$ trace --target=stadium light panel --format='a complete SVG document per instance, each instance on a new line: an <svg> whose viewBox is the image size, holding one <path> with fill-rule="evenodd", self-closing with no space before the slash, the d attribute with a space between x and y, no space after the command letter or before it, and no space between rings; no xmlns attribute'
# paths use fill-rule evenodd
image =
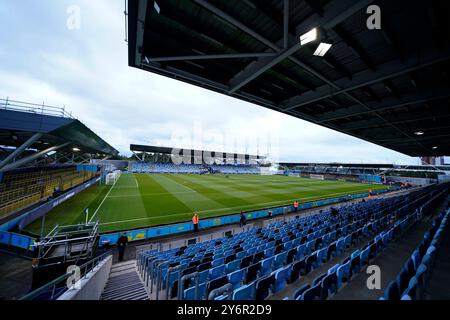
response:
<svg viewBox="0 0 450 320"><path fill-rule="evenodd" d="M79 148L75 147L71 149L75 152L79 152L81 150Z"/></svg>
<svg viewBox="0 0 450 320"><path fill-rule="evenodd" d="M438 148L438 146L433 146L432 149L434 150Z"/></svg>
<svg viewBox="0 0 450 320"><path fill-rule="evenodd" d="M317 28L313 28L313 29L304 34L300 36L300 44L303 45L310 42L315 41L317 38Z"/></svg>
<svg viewBox="0 0 450 320"><path fill-rule="evenodd" d="M417 131L415 132L414 133L414 134L419 136L424 134L424 132L422 131Z"/></svg>
<svg viewBox="0 0 450 320"><path fill-rule="evenodd" d="M330 44L321 42L313 54L313 55L323 57L326 53L331 47L332 45Z"/></svg>

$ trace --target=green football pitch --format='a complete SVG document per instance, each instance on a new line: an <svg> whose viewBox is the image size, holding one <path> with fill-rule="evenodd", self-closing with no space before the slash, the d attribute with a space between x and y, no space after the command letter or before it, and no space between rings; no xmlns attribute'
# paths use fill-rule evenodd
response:
<svg viewBox="0 0 450 320"><path fill-rule="evenodd" d="M114 185L94 185L57 207L46 216L45 230L51 230L56 224L63 225L80 223L86 220L84 210L88 208L89 220L94 221L99 220L101 232L143 227L190 220L193 212L198 212L201 219L255 209L279 206L290 204L296 199L302 202L366 192L370 188L374 190L386 188L382 185L367 185L355 183L309 179L285 176L235 175L199 175L177 174L139 174L123 173ZM26 227L29 232L40 233L41 221L39 220Z"/></svg>

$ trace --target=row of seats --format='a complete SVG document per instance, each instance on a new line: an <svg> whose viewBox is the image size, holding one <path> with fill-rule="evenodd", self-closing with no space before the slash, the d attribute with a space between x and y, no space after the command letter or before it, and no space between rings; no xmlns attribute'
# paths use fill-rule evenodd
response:
<svg viewBox="0 0 450 320"><path fill-rule="evenodd" d="M179 174L183 173L188 174L198 174L210 172L217 172L225 174L260 174L260 170L259 166L253 165L213 165L191 164L180 164L178 165L170 163L158 163L138 162L134 162L131 167L131 171L135 173L172 173Z"/></svg>
<svg viewBox="0 0 450 320"><path fill-rule="evenodd" d="M350 282L356 275L362 271L364 267L369 265L372 260L376 258L390 243L416 221L417 213L415 212L399 220L385 230L376 235L371 241L361 248L356 250L347 257L340 263L333 266L326 272L315 278L311 284L306 284L293 293L292 299L299 300L322 300L327 299L330 295L335 294L346 284ZM284 299L288 300L289 296Z"/></svg>
<svg viewBox="0 0 450 320"><path fill-rule="evenodd" d="M408 214L411 209L407 204L420 195L420 191L412 194L383 199L376 199L342 207L336 216L328 211L306 217L298 218L285 222L275 222L264 228L255 228L231 236L164 251L145 251L137 254L138 268L152 292L165 292L167 298L191 299L222 298L217 293L218 288L235 291L224 296L242 299L242 295L248 294L249 298L264 297L268 285L270 293L278 292L296 275L316 267L325 261L342 253L342 249L356 243L361 239L378 231L389 224L393 218L392 213L398 220ZM388 241L394 231L388 234L380 236L376 241L354 255L352 260L364 263L378 251L380 241ZM402 228L401 224L395 228ZM421 193L427 194L426 190Z"/></svg>
<svg viewBox="0 0 450 320"><path fill-rule="evenodd" d="M368 207L375 206L382 207L380 201L376 200L363 204L357 205L353 207L348 206L349 213L351 212L353 215L350 220L345 220L345 218L349 219L343 212L340 216L341 220L343 218L346 222L351 221L350 225L354 225L354 229L344 229L340 231L343 231L353 233L346 236L346 238L343 237L334 243L329 246L325 248L318 247L316 238L312 239L313 236L322 237L320 242L322 242L328 246L332 240L334 240L337 234L335 230L325 234L319 233L315 233L319 231L312 232L313 230L308 234L304 233L295 234L298 238L293 237L294 240L289 240L289 238L279 239L281 242L278 246L282 243L285 247L283 252L279 252L274 258L275 263L271 265L272 269L270 269L273 273L274 277L279 279L283 278L283 275L290 272L287 270L278 270L277 267L282 267L287 261L290 262L294 259L294 252L291 247L294 243L294 242L289 244L289 241L303 241L302 246L295 248L299 252L305 251L307 255L313 251L317 252L312 256L320 258L314 262L312 258L309 258L306 262L312 265L317 263L317 261L322 261L326 258L330 257L333 251L341 252L343 245L349 245L352 241L352 236L354 242L357 237L363 234L367 233L369 227L365 223L365 222L358 225L355 221L359 221L355 218L358 213L358 209L360 209L364 206ZM233 283L235 288L236 284L233 279L241 279L245 276L245 280L242 284L246 284L254 278L254 274L260 272L261 277L266 275L267 271L266 265L269 263L266 261L260 265L256 264L251 266L250 270L236 272L235 274L227 274L228 281ZM323 213L325 214L309 217L303 221L305 225L311 225L312 220L315 219L324 223L319 219L323 219L327 217L330 218L330 213ZM208 273L206 272L200 273L202 274L198 276L201 278L199 283L201 283L205 280L212 281L216 280L216 269L212 269L210 274L211 278L207 278ZM160 259L168 259L172 264L179 262L183 257L179 259L170 259L173 258L173 252L158 253ZM269 235L274 235L270 233L273 228L280 228L278 227L288 228L289 224L281 225L278 223L274 223L266 230L259 232L263 234L266 233ZM178 276L183 275L187 275L192 272L202 272L203 265L201 268L196 270L194 269L183 270ZM208 293L213 290L216 286L220 284L225 283L226 280L223 278L219 281L215 281L210 287L211 289L206 291ZM188 288L186 290L191 290L186 292L186 297L188 298L192 297L192 293L196 290ZM169 276L171 280L167 282L169 287L172 282L176 281L177 275L176 274L173 277ZM302 219L296 219L290 224L296 225L301 225ZM372 214L370 210L366 210L368 211L360 213L360 214L366 217L370 214ZM239 271L230 269L228 265L225 267L225 271L232 272ZM183 252L184 258L188 258L187 261L194 259L185 255L185 252ZM222 266L219 273L221 277L224 277ZM198 246L191 247L196 251L201 250ZM255 239L255 235L251 233L250 239L254 239ZM387 203L393 202L396 200L391 200L389 201L384 201ZM391 208L391 206L386 206L386 211ZM272 257L264 256L265 259L269 259ZM357 226L360 230L355 233ZM202 287L198 291L203 291L203 285ZM201 265L208 262L202 261ZM248 242L247 245L252 245L251 240L249 244ZM214 257L220 259L218 255ZM299 256L295 256L295 258L300 258ZM184 261L181 261L181 267ZM306 269L309 268L307 263ZM244 268L246 263L245 262L243 266ZM221 263L223 261L217 260ZM262 273L260 269L258 268L262 268ZM291 236L295 236L292 233ZM227 263L230 264L231 261ZM213 268L216 266L214 264ZM153 278L155 275L153 273ZM251 248L255 250L255 248ZM254 262L253 260L250 262ZM330 231L331 229L327 230ZM294 244L297 245L298 243Z"/></svg>
<svg viewBox="0 0 450 320"><path fill-rule="evenodd" d="M445 212L441 212L438 216L432 223L429 229L424 235L422 240L405 264L395 279L391 280L386 289L384 295L379 299L386 300L413 300L422 299L426 284L426 282L429 277L433 264L437 249L442 239L443 234L449 220L450 210Z"/></svg>

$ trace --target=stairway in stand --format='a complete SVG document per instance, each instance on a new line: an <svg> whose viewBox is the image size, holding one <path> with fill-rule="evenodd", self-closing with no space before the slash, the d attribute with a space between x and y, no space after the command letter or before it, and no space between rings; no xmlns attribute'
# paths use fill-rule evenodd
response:
<svg viewBox="0 0 450 320"><path fill-rule="evenodd" d="M147 292L136 271L136 259L115 264L112 266L108 280L101 296L101 300L148 300L149 298Z"/></svg>

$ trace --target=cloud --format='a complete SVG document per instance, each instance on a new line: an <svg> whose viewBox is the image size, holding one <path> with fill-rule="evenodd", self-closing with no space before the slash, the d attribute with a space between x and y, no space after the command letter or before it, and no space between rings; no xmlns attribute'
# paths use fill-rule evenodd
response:
<svg viewBox="0 0 450 320"><path fill-rule="evenodd" d="M23 0L2 2L0 6L0 20L9 27L0 32L2 43L0 50L0 96L19 100L63 106L70 110L84 123L123 154L130 154L129 147L130 143L168 145L185 143L187 147L201 146L209 150L246 152L266 154L271 151L279 160L290 161L391 162L416 164L418 160L401 154L296 118L175 80L133 68L128 67L127 46L124 40L123 0L69 1L41 1ZM66 25L68 15L66 10L69 5L80 6L80 30L69 30ZM175 137L181 132L184 139Z"/></svg>

